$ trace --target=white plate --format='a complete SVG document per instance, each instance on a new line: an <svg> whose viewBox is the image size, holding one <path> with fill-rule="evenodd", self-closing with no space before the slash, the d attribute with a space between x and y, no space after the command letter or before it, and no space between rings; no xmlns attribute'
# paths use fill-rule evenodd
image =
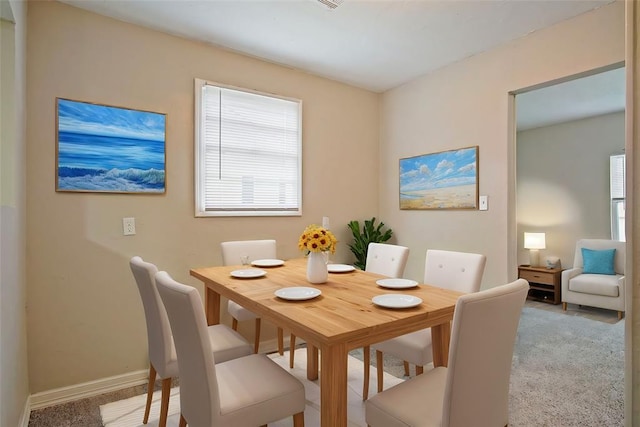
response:
<svg viewBox="0 0 640 427"><path fill-rule="evenodd" d="M378 285L385 288L396 289L403 289L412 288L418 286L418 282L413 280L398 278L389 278L385 279L381 279L376 281Z"/></svg>
<svg viewBox="0 0 640 427"><path fill-rule="evenodd" d="M260 260L255 260L250 263L254 266L261 267L273 267L285 265L283 260L275 259L258 259Z"/></svg>
<svg viewBox="0 0 640 427"><path fill-rule="evenodd" d="M377 305L382 307L391 308L408 308L417 306L422 303L422 299L414 296L402 294L382 294L384 295L379 295L372 298L372 302Z"/></svg>
<svg viewBox="0 0 640 427"><path fill-rule="evenodd" d="M341 264L328 264L327 266L328 272L333 273L339 273L350 272L355 270L355 267L351 265Z"/></svg>
<svg viewBox="0 0 640 427"><path fill-rule="evenodd" d="M320 295L321 291L315 288L307 287L289 287L287 288L282 288L273 292L277 297L288 300L306 300L314 298Z"/></svg>
<svg viewBox="0 0 640 427"><path fill-rule="evenodd" d="M235 270L230 273L232 277L239 278L253 278L262 277L266 275L265 271L260 269L250 268L251 269L247 269Z"/></svg>

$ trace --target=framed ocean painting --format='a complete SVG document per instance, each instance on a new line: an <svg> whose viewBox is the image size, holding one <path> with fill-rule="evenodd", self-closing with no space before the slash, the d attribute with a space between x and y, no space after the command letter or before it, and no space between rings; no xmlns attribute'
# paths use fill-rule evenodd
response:
<svg viewBox="0 0 640 427"><path fill-rule="evenodd" d="M409 210L466 209L478 209L478 146L464 148L422 155L408 158L400 159L400 209Z"/></svg>
<svg viewBox="0 0 640 427"><path fill-rule="evenodd" d="M68 192L143 193L163 194L166 190L165 172L166 158L166 114L157 113L58 98L56 98L56 191Z"/></svg>

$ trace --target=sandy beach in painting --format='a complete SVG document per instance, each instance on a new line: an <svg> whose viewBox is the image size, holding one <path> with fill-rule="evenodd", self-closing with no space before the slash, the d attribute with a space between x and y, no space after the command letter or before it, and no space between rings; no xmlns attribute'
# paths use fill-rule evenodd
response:
<svg viewBox="0 0 640 427"><path fill-rule="evenodd" d="M409 192L405 192L400 195L400 209L472 209L476 207L476 202L475 185L465 185L463 186L458 186L425 190Z"/></svg>

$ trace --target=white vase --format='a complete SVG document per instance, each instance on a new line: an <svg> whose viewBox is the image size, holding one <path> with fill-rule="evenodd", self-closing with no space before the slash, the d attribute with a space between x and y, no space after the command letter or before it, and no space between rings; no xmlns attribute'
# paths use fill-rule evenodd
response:
<svg viewBox="0 0 640 427"><path fill-rule="evenodd" d="M326 261L326 257L324 253L320 252L310 252L308 256L307 267L307 280L311 283L318 284L327 282L328 278L328 271Z"/></svg>

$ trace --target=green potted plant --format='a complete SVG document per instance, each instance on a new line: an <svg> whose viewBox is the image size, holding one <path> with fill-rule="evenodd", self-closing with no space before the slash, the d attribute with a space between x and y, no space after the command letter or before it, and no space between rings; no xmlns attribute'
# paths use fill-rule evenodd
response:
<svg viewBox="0 0 640 427"><path fill-rule="evenodd" d="M349 222L348 226L353 234L354 242L348 246L357 259L354 265L364 271L366 264L367 252L369 243L382 243L387 241L392 237L393 231L388 228L383 231L384 223L380 222L377 226L375 225L376 219L374 216L371 220L365 220L362 229L360 227L360 223L355 220Z"/></svg>

